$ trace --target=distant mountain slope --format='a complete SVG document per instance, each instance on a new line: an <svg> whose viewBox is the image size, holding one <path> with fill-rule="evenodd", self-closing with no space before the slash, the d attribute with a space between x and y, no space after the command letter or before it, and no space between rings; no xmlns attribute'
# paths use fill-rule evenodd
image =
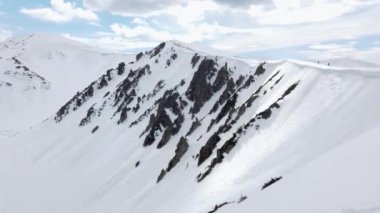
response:
<svg viewBox="0 0 380 213"><path fill-rule="evenodd" d="M308 211L305 204L298 209L295 204L280 202L300 198L312 197L325 212L343 209L351 200L345 198L347 191L336 186L334 193L321 191L313 198L317 185L309 186L319 173L326 172L321 183L332 186L330 177L344 177L349 170L336 168L344 163L353 164L352 177L362 167L377 169L377 161L351 159L344 153L355 153L360 146L356 139L365 140L362 151L374 156L370 150L378 148L377 138L380 134L377 130L380 125L379 103L380 70L334 67L299 61L285 61L263 62L253 67L240 60L201 53L176 42L164 42L150 51L136 55L132 61L121 61L116 65L105 69L102 74L80 92L76 93L47 120L34 128L14 136L0 139L0 210L19 213L28 212L100 212L164 213L171 212L195 213L218 212L273 212L275 206L282 205L291 213ZM366 185L365 191L358 191L357 197L373 198L366 207L376 207L375 198L378 193L377 187L370 188ZM343 202L331 203L330 195L342 197ZM336 165L329 162L336 153ZM373 179L373 186L378 186L379 182ZM335 176L327 173L342 172ZM295 191L305 194L299 196Z"/></svg>
<svg viewBox="0 0 380 213"><path fill-rule="evenodd" d="M0 44L0 130L25 128L30 126L36 124L46 118L59 106L63 104L73 93L82 89L90 82L98 76L107 68L112 66L122 60L129 60L130 56L118 54L111 54L62 37L39 35L31 35L12 38Z"/></svg>

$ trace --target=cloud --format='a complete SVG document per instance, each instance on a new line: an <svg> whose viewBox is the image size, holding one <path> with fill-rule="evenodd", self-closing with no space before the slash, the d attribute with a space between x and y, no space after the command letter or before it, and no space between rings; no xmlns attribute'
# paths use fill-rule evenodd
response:
<svg viewBox="0 0 380 213"><path fill-rule="evenodd" d="M268 5L272 4L272 0L216 0L214 1L223 4L224 4L235 7L245 7L253 5Z"/></svg>
<svg viewBox="0 0 380 213"><path fill-rule="evenodd" d="M329 44L317 45L317 49L313 45L308 49L299 51L298 54L304 58L315 60L330 61L334 61L334 59L346 59L344 60L351 59L380 65L379 64L378 60L380 57L380 45L374 46L370 48L366 49L359 49L354 46L355 41L351 41L344 44L338 45L340 44Z"/></svg>
<svg viewBox="0 0 380 213"><path fill-rule="evenodd" d="M172 6L185 3L188 0L158 0L160 1L154 0L137 0L139 1L133 0L83 0L83 4L87 7L96 10L104 10L116 14L133 15L142 16L146 14L150 14L160 10L162 10Z"/></svg>
<svg viewBox="0 0 380 213"><path fill-rule="evenodd" d="M133 23L138 25L142 25L147 26L149 25L144 19L137 17L133 19L132 22Z"/></svg>
<svg viewBox="0 0 380 213"><path fill-rule="evenodd" d="M115 23L110 26L113 33L117 36L123 37L126 38L134 38L138 37L145 40L150 41L161 41L170 40L172 36L169 32L164 31L160 31L150 27L141 25L133 28L117 23Z"/></svg>
<svg viewBox="0 0 380 213"><path fill-rule="evenodd" d="M0 42L1 42L11 37L12 35L12 33L10 31L3 29L0 28Z"/></svg>
<svg viewBox="0 0 380 213"><path fill-rule="evenodd" d="M67 22L76 19L80 19L92 22L98 21L98 16L94 12L90 10L77 7L74 3L70 2L66 2L63 0L51 0L51 8L34 8L32 9L28 8L24 8L19 11L24 14L40 20L49 21L59 23Z"/></svg>
<svg viewBox="0 0 380 213"><path fill-rule="evenodd" d="M132 23L110 23L110 31L103 33L99 33L91 39L91 43L101 44L120 50L151 47L159 42L169 40L177 40L189 43L199 43L234 54L240 54L250 52L271 51L302 46L309 47L307 51L337 53L341 54L345 51L352 53L361 51L354 48L354 43L343 43L347 41L351 41L366 36L380 36L377 20L373 18L380 14L380 3L376 0L284 0L258 1L240 0L236 1L216 0L168 1L164 0L167 4L163 5L155 1L144 0L133 3L137 4L152 4L152 8L140 8L141 12L136 15L131 15L133 7L126 10L119 8L123 15L132 17ZM83 0L89 2L97 2L99 9L116 11L111 8L117 7L118 0L99 1L91 0ZM229 4L247 5L243 7L235 6L230 8ZM129 1L123 1L126 5ZM365 55L362 50L361 55ZM371 56L367 58L375 58Z"/></svg>

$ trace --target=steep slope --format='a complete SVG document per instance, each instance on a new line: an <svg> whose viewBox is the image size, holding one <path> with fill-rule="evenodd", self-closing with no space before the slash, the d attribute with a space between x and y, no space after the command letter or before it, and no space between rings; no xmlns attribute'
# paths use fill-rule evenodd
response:
<svg viewBox="0 0 380 213"><path fill-rule="evenodd" d="M0 130L9 129L18 129L25 128L40 122L53 113L57 108L63 104L76 92L84 88L94 79L100 75L107 68L122 60L129 60L130 56L118 54L110 54L71 40L61 37L42 35L30 35L11 38L0 44Z"/></svg>
<svg viewBox="0 0 380 213"><path fill-rule="evenodd" d="M224 211L233 212L258 209L262 212L271 212L271 208L266 209L264 205L255 206L255 197L271 198L266 193L279 183L286 184L288 178L296 176L298 170L306 178L308 163L315 159L325 162L321 156L370 130L380 125L380 116L377 112L380 96L376 95L379 90L379 72L375 70L360 70L320 66L310 63L294 61L268 62L252 67L242 61L199 53L176 42L165 42L148 52L138 54L133 62L122 62L115 66L74 96L49 119L38 126L18 136L0 139L0 189L0 206L4 211L19 212L206 212ZM289 187L279 191L290 196ZM345 196L343 191L337 195Z"/></svg>

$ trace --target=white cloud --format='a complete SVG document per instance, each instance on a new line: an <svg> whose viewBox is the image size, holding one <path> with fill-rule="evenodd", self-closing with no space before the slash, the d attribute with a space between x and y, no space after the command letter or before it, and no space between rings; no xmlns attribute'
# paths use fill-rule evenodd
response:
<svg viewBox="0 0 380 213"><path fill-rule="evenodd" d="M59 23L66 22L70 21L74 19L82 19L87 21L94 22L98 21L98 16L94 12L90 10L77 7L74 3L70 2L66 2L63 0L51 0L51 8L34 8L32 9L28 8L24 8L20 10L20 12L27 15L37 19Z"/></svg>
<svg viewBox="0 0 380 213"><path fill-rule="evenodd" d="M1 42L11 37L12 35L13 34L9 31L4 29L0 29L0 42Z"/></svg>
<svg viewBox="0 0 380 213"><path fill-rule="evenodd" d="M149 48L155 46L160 42L146 41L145 41L137 39L121 37L110 33L98 33L92 37L91 38L85 37L76 37L66 33L67 34L62 34L64 37L94 46L103 48L108 50L112 50L118 52L125 52L132 49Z"/></svg>
<svg viewBox="0 0 380 213"><path fill-rule="evenodd" d="M120 49L127 49L151 47L159 42L169 40L178 40L189 43L196 42L227 51L231 54L238 54L243 52L271 50L300 46L310 46L310 51L319 52L350 52L359 51L353 48L354 43L326 43L326 42L342 40L351 41L360 37L375 35L380 35L380 31L376 18L380 12L380 1L374 0L271 0L272 4L253 4L254 0L240 0L231 4L236 4L241 1L248 4L244 7L229 7L225 0L209 0L175 1L163 0L167 5L148 0L144 0L140 2L134 1L136 7L141 6L136 4L153 4L150 8L140 8L140 14L132 11L121 10L123 6L117 4L120 0L107 1L91 0L83 0L101 9L128 16L133 18L131 25L116 23L110 25L110 31L105 33L96 35L91 41ZM112 10L118 5L120 10ZM220 4L215 1L224 1L224 4ZM126 6L129 1L123 1Z"/></svg>
<svg viewBox="0 0 380 213"><path fill-rule="evenodd" d="M343 44L334 43L320 44L315 44L309 45L309 48L315 50L333 50L347 48L352 48L356 43L355 41L351 41Z"/></svg>
<svg viewBox="0 0 380 213"><path fill-rule="evenodd" d="M340 17L346 14L352 13L359 10L364 7L367 7L376 3L376 1L370 0L366 1L350 0L337 0L333 1L329 0L308 1L294 0L282 1L284 0L274 0L275 8L271 10L267 10L262 7L257 7L251 8L250 13L252 18L256 19L259 24L264 25L269 24L286 25L290 25L308 23L327 21L336 18Z"/></svg>
<svg viewBox="0 0 380 213"><path fill-rule="evenodd" d="M103 10L108 11L115 14L120 14L132 16L142 16L148 14L152 14L158 11L163 10L171 6L185 3L188 0L157 0L159 1L153 0L83 0L84 5L89 8L96 10Z"/></svg>
<svg viewBox="0 0 380 213"><path fill-rule="evenodd" d="M143 19L139 17L135 17L132 21L132 23L139 25L141 25L148 26L149 24Z"/></svg>
<svg viewBox="0 0 380 213"><path fill-rule="evenodd" d="M380 65L379 64L380 52L380 46L375 46L371 48L367 49L360 49L353 47L349 45L337 46L334 48L324 49L311 49L299 51L298 54L304 58L315 60L330 61L336 59L343 59L345 60L350 59L362 61Z"/></svg>

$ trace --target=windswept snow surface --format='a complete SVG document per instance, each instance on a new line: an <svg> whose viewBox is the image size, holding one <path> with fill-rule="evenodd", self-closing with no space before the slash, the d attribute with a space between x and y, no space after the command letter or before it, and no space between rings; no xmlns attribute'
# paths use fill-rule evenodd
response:
<svg viewBox="0 0 380 213"><path fill-rule="evenodd" d="M116 65L121 61L128 61L132 56L113 53L112 54L62 37L34 34L30 35L11 38L0 44L0 131L11 130L19 130L37 124L45 119L54 112L78 91L81 90L101 74L108 68Z"/></svg>
<svg viewBox="0 0 380 213"><path fill-rule="evenodd" d="M253 66L239 60L200 53L173 42L166 42L149 52L142 54L131 63L119 64L96 80L87 87L47 120L31 129L18 134L0 138L0 211L20 213L29 212L65 213L69 212L96 213L110 212L155 213L180 212L184 213L229 212L283 212L294 213L317 212L379 212L380 173L377 168L379 160L380 114L378 108L380 101L380 71L375 69L340 68L299 61L275 61ZM172 169L165 169L178 153L184 153ZM279 181L262 190L262 186L272 178L283 177ZM221 101L225 90L230 92L227 100ZM189 131L197 120L202 126ZM157 184L158 178L164 169L166 174ZM162 147L157 147L167 136L168 140ZM164 133L168 130L177 129L172 135ZM189 146L180 145L183 137Z"/></svg>

